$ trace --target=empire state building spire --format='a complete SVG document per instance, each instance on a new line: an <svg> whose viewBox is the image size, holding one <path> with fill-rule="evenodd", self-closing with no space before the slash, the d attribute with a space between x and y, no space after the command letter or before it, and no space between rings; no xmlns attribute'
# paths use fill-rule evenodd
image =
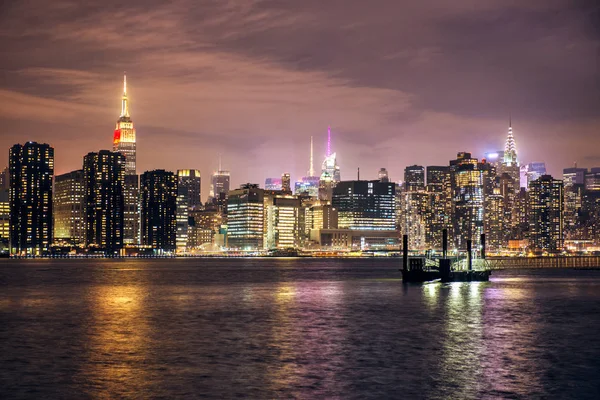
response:
<svg viewBox="0 0 600 400"><path fill-rule="evenodd" d="M127 86L126 73L124 73L123 87L122 104L122 108L121 112L120 117L128 118L130 117L128 105L127 90Z"/></svg>

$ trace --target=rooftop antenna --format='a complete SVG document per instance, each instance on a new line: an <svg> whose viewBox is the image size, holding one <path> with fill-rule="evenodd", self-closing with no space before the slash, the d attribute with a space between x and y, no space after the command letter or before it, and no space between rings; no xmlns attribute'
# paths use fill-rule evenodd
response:
<svg viewBox="0 0 600 400"><path fill-rule="evenodd" d="M218 168L219 174L222 169L221 157L221 153L219 153L219 164Z"/></svg>
<svg viewBox="0 0 600 400"><path fill-rule="evenodd" d="M357 180L360 181L360 167L358 167L357 170Z"/></svg>
<svg viewBox="0 0 600 400"><path fill-rule="evenodd" d="M331 154L331 129L329 125L328 127L328 132L327 149L327 156L328 158Z"/></svg>
<svg viewBox="0 0 600 400"><path fill-rule="evenodd" d="M310 161L309 172L309 176L314 176L313 157L313 136L311 136L310 139Z"/></svg>

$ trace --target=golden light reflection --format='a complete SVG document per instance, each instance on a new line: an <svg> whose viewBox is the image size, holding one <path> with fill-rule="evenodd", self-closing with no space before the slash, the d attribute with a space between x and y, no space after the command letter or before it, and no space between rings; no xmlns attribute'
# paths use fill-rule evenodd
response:
<svg viewBox="0 0 600 400"><path fill-rule="evenodd" d="M150 348L146 310L144 306L147 295L145 288L138 286L96 286L90 294L89 299L93 320L89 327L88 338L89 345L88 362L81 374L89 375L94 382L101 382L103 387L97 389L107 397L118 397L120 393L132 393L145 387L147 374L142 365Z"/></svg>
<svg viewBox="0 0 600 400"><path fill-rule="evenodd" d="M435 283L423 284L423 296L425 300L427 306L431 309L437 308L440 293L440 289L442 285L441 283L437 282Z"/></svg>

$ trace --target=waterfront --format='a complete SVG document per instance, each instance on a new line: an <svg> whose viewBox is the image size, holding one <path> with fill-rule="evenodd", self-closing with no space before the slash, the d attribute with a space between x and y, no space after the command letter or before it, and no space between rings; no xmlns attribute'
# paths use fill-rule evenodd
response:
<svg viewBox="0 0 600 400"><path fill-rule="evenodd" d="M600 398L600 271L557 270L495 271L489 283L434 284L407 286L401 283L398 259L239 259L105 260L4 260L0 261L0 398L173 398L180 397L231 398L235 397L262 398Z"/></svg>

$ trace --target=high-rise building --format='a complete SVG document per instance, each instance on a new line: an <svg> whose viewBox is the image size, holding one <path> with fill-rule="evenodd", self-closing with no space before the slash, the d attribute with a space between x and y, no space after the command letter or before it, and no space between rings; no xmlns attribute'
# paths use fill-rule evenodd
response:
<svg viewBox="0 0 600 400"><path fill-rule="evenodd" d="M544 162L531 162L533 163L524 164L520 166L520 183L521 187L528 188L528 183L533 181L546 174L546 167Z"/></svg>
<svg viewBox="0 0 600 400"><path fill-rule="evenodd" d="M372 230L395 231L396 221L395 186L393 183L385 183L378 181L342 181L337 184L333 191L332 205L338 212L338 228L344 229L361 230Z"/></svg>
<svg viewBox="0 0 600 400"><path fill-rule="evenodd" d="M404 185L405 191L412 192L421 191L425 191L425 170L423 166L413 165L405 168L404 173Z"/></svg>
<svg viewBox="0 0 600 400"><path fill-rule="evenodd" d="M256 250L263 249L264 239L264 190L259 188L257 184L245 184L238 189L230 191L227 203L227 219L228 223L227 232L228 247L233 249L250 250Z"/></svg>
<svg viewBox="0 0 600 400"><path fill-rule="evenodd" d="M493 250L499 250L505 247L506 243L506 236L504 228L505 220L505 212L504 208L505 204L504 199L500 192L500 188L495 188L491 194L486 195L485 204L486 202L485 213L485 228L484 230L486 234L488 247Z"/></svg>
<svg viewBox="0 0 600 400"><path fill-rule="evenodd" d="M507 172L512 178L516 184L516 187L520 187L520 168L517 155L516 143L514 138L512 126L512 122L510 119L509 124L508 133L506 141L505 148L503 154L503 161L497 169L497 173L499 176Z"/></svg>
<svg viewBox="0 0 600 400"><path fill-rule="evenodd" d="M451 215L451 198L449 166L428 166L426 171L427 175L427 184L426 188L427 194L427 204L425 210L425 223L426 227L425 232L426 237L425 242L429 248L438 249L442 248L443 229L447 229L451 233L450 213Z"/></svg>
<svg viewBox="0 0 600 400"><path fill-rule="evenodd" d="M450 173L452 192L452 211L453 233L456 247L461 250L467 249L467 240L471 240L474 248L479 247L480 236L484 231L484 198L485 184L484 173L478 160L471 157L471 153L462 152L457 154L457 159L450 162Z"/></svg>
<svg viewBox="0 0 600 400"><path fill-rule="evenodd" d="M177 171L177 210L176 214L177 226L176 242L177 252L185 252L188 246L188 241L190 232L189 223L189 212L202 208L201 195L201 182L200 171L196 170L185 169Z"/></svg>
<svg viewBox="0 0 600 400"><path fill-rule="evenodd" d="M588 191L600 191L600 168L591 168L591 170L585 174L585 190Z"/></svg>
<svg viewBox="0 0 600 400"><path fill-rule="evenodd" d="M105 150L88 153L83 159L83 169L85 185L85 217L86 237L85 244L90 248L111 255L119 252L123 246L124 219L125 199L124 193L125 177L125 158L122 154Z"/></svg>
<svg viewBox="0 0 600 400"><path fill-rule="evenodd" d="M336 152L331 153L331 128L328 126L328 135L326 156L322 164L322 170L319 185L319 199L326 201L331 201L333 188L341 181L341 177L339 165L337 163L337 157Z"/></svg>
<svg viewBox="0 0 600 400"><path fill-rule="evenodd" d="M10 192L10 245L12 254L27 255L41 255L49 253L53 238L52 219L52 182L54 171L54 149L47 144L39 144L35 142L28 142L23 145L17 144L10 149L9 158Z"/></svg>
<svg viewBox="0 0 600 400"><path fill-rule="evenodd" d="M121 153L125 159L123 188L124 200L124 215L123 240L125 244L134 244L139 243L139 180L136 168L136 132L133 122L130 117L129 102L127 92L127 86L126 75L124 75L122 100L121 103L121 112L117 121L113 137L113 151Z"/></svg>
<svg viewBox="0 0 600 400"><path fill-rule="evenodd" d="M286 172L287 173L283 173L281 179L281 187L282 191L286 192L291 194L291 178L290 174Z"/></svg>
<svg viewBox="0 0 600 400"><path fill-rule="evenodd" d="M529 244L532 249L553 252L561 250L563 246L563 181L555 179L549 175L544 175L529 184Z"/></svg>
<svg viewBox="0 0 600 400"><path fill-rule="evenodd" d="M586 168L580 168L574 167L572 168L567 168L563 169L563 179L565 187L574 184L578 184L585 185L585 176L588 171Z"/></svg>
<svg viewBox="0 0 600 400"><path fill-rule="evenodd" d="M10 234L10 189L0 189L0 252L9 252Z"/></svg>
<svg viewBox="0 0 600 400"><path fill-rule="evenodd" d="M296 248L300 246L301 238L301 233L305 230L300 226L301 222L301 202L299 198L285 192L279 193L265 191L264 200L264 209L265 231L264 246L268 249L275 249Z"/></svg>
<svg viewBox="0 0 600 400"><path fill-rule="evenodd" d="M142 244L150 247L159 253L166 252L173 252L176 250L177 222L176 218L177 206L177 177L173 172L162 170L145 171L141 176L141 230Z"/></svg>
<svg viewBox="0 0 600 400"><path fill-rule="evenodd" d="M385 168L380 168L380 169L378 173L378 178L380 181L381 182L385 183L389 183L390 181L387 169Z"/></svg>
<svg viewBox="0 0 600 400"><path fill-rule="evenodd" d="M219 170L214 172L211 177L210 200L218 210L225 210L227 200L230 189L230 172L222 169L219 161Z"/></svg>
<svg viewBox="0 0 600 400"><path fill-rule="evenodd" d="M294 193L297 195L306 195L312 197L317 198L319 194L319 189L320 177L315 175L313 157L313 138L311 135L310 142L310 153L309 168L307 176L303 177L295 183Z"/></svg>
<svg viewBox="0 0 600 400"><path fill-rule="evenodd" d="M280 178L266 178L265 181L265 190L273 191L282 190L282 179Z"/></svg>
<svg viewBox="0 0 600 400"><path fill-rule="evenodd" d="M194 210L190 212L190 238L188 242L188 248L195 249L207 244L217 244L215 239L219 233L220 229L223 224L223 214L215 210Z"/></svg>
<svg viewBox="0 0 600 400"><path fill-rule="evenodd" d="M10 186L10 176L9 169L7 166L4 170L0 171L0 190L9 190Z"/></svg>
<svg viewBox="0 0 600 400"><path fill-rule="evenodd" d="M84 170L77 170L68 173L56 176L54 182L53 214L54 216L54 240L66 242L76 245L84 245L86 239L85 218L86 202Z"/></svg>

